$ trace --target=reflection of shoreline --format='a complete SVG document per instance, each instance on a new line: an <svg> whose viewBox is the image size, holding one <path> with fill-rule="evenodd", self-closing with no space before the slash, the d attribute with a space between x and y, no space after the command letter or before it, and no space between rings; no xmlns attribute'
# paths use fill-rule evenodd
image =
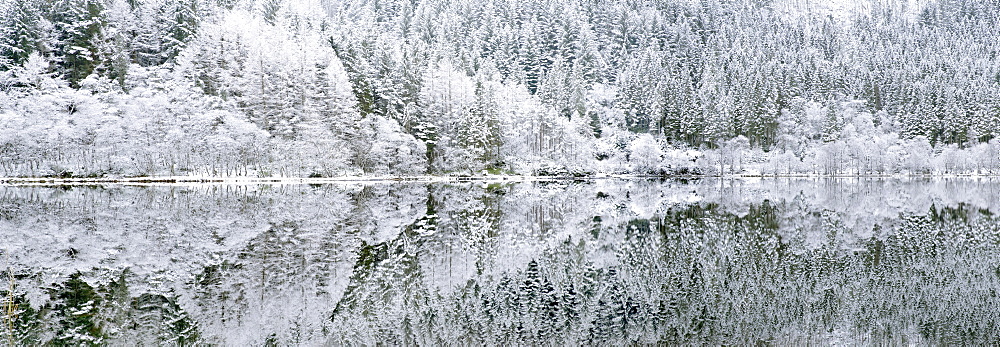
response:
<svg viewBox="0 0 1000 347"><path fill-rule="evenodd" d="M261 178L256 177L168 176L135 177L119 178L66 178L44 177L0 177L0 186L99 185L181 185L204 184L242 184L246 185L265 184L324 184L333 183L372 184L401 182L424 183L481 182L491 183L496 182L577 181L589 181L613 179L618 180L668 180L691 181L714 179L743 180L782 180L801 179L824 180L892 180L906 181L915 180L946 180L951 179L966 180L999 179L1000 175L992 174L921 174L861 175L789 174L772 175L768 174L685 175L660 175L603 174L590 176L541 176L519 175L492 175L474 176L464 175L442 176L429 175L417 176L346 176L315 178L307 177Z"/></svg>
<svg viewBox="0 0 1000 347"><path fill-rule="evenodd" d="M81 187L0 186L0 234L19 252L11 259L33 276L19 279L21 288L36 287L31 303L55 302L43 288L69 288L56 285L77 273L96 290L120 277L129 285L129 300L162 296L196 322L201 336L216 343L258 345L276 331L278 341L288 341L292 330L305 328L306 341L323 344L320 332L370 344L415 333L390 328L408 322L428 338L458 332L497 342L522 322L527 330L564 329L544 340L512 334L515 344L584 341L591 326L614 331L620 308L637 311L627 319L656 333L662 318L674 323L701 320L711 327L714 317L735 320L747 336L778 336L774 326L809 334L809 323L835 324L795 313L821 306L846 323L856 322L851 310L874 300L908 308L929 297L932 308L885 316L890 328L917 315L938 319L935 312L968 311L982 318L987 307L980 292L959 296L961 283L995 284L981 274L994 271L996 235L979 231L994 220L974 206L989 206L1000 182L960 179L920 180L838 179L705 179L692 182L606 179L573 183L569 181L503 184L378 182L374 184L284 185L85 185ZM742 335L713 341L708 334L688 341L741 343ZM480 331L467 318L483 319L486 312L493 314ZM919 282L927 276L954 281L941 284ZM609 334L594 341L629 342ZM774 319L772 326L752 325L763 318ZM573 309L552 310L552 301ZM848 340L864 332L846 330ZM937 288L931 295L918 289ZM930 240L935 248L921 248Z"/></svg>

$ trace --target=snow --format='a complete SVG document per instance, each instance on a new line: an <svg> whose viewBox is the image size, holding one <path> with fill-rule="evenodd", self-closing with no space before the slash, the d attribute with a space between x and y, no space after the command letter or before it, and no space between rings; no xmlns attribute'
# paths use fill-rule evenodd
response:
<svg viewBox="0 0 1000 347"><path fill-rule="evenodd" d="M875 320L899 344L966 344L930 335L958 325L988 339L1000 335L982 323L997 320L985 294L996 290L995 178L1000 172L1000 17L994 3L970 0L584 1L153 0L37 1L0 0L0 235L20 299L37 311L36 334L17 335L15 345L103 343L126 345L197 344L405 345L752 344L883 344L868 329ZM889 311L869 314L874 302ZM939 324L913 328L913 321Z"/></svg>

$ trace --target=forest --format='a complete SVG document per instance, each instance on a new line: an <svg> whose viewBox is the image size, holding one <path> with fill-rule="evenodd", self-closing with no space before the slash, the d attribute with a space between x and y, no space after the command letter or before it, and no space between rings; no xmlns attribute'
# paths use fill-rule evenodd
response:
<svg viewBox="0 0 1000 347"><path fill-rule="evenodd" d="M758 343L781 345L879 344L908 345L996 345L1000 340L997 294L1000 290L1000 215L1000 181L985 179L836 179L738 180L707 178L688 183L648 180L592 180L581 183L558 181L483 185L476 183L449 184L238 185L55 187L0 187L0 239L6 240L8 262L0 292L9 320L0 325L0 340L12 346L263 345L612 345L667 344L744 345Z"/></svg>
<svg viewBox="0 0 1000 347"><path fill-rule="evenodd" d="M793 0L0 0L0 176L111 177L159 176L300 177L518 174L523 175L857 175L998 174L1000 163L1000 0L823 1Z"/></svg>

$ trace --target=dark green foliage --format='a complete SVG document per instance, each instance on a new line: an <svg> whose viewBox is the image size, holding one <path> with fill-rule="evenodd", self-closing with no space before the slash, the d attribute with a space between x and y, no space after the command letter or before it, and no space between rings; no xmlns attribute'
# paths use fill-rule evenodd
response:
<svg viewBox="0 0 1000 347"><path fill-rule="evenodd" d="M97 0L51 0L49 4L48 16L55 29L54 33L46 33L54 36L55 45L51 54L59 73L74 87L78 87L80 81L90 75L98 65L96 40L105 22L101 15L104 8L102 2Z"/></svg>
<svg viewBox="0 0 1000 347"><path fill-rule="evenodd" d="M93 73L118 81L123 86L129 62L144 66L159 65L173 60L187 44L196 32L199 22L204 15L198 0L187 0L146 3L129 0L127 13L110 13L109 3L101 0L19 0L5 2L4 15L0 23L0 70L9 70L25 63L30 53L38 53L53 63L53 69L73 87L80 87L79 82ZM162 6L154 8L157 3Z"/></svg>
<svg viewBox="0 0 1000 347"><path fill-rule="evenodd" d="M10 292L8 288L0 291L0 297L3 301L4 319L3 336L0 336L0 343L8 344L18 346L40 345L42 341L40 336L42 323L39 319L39 312L34 309L23 293ZM8 309L14 316L7 316ZM14 331L8 331L7 327L12 327Z"/></svg>
<svg viewBox="0 0 1000 347"><path fill-rule="evenodd" d="M164 43L163 52L161 54L165 61L169 61L176 57L185 46L186 48L187 43L195 34L202 16L198 0L180 0L166 2L167 6L164 9L164 24L167 29L167 37Z"/></svg>
<svg viewBox="0 0 1000 347"><path fill-rule="evenodd" d="M101 346L113 341L127 344L166 343L178 345L190 345L198 343L199 337L196 324L177 303L177 297L146 293L134 297L130 294L127 282L131 274L126 269L115 279L106 284L95 287L84 280L84 274L79 272L72 275L65 281L48 288L49 300L36 312L22 295L11 296L15 299L14 319L11 323L15 329L10 337L18 345L46 345ZM6 290L0 293L7 297Z"/></svg>
<svg viewBox="0 0 1000 347"><path fill-rule="evenodd" d="M103 298L88 283L81 279L81 273L76 273L60 286L51 290L52 302L46 309L58 318L56 337L52 342L58 345L99 345L107 337L98 320L98 306L103 303Z"/></svg>
<svg viewBox="0 0 1000 347"><path fill-rule="evenodd" d="M42 11L39 2L34 0L27 0L23 1L7 1L7 8L0 8L3 15L0 21L0 71L5 71L24 64L31 53L35 52L43 54L48 50L43 39L45 34L39 26L42 19Z"/></svg>
<svg viewBox="0 0 1000 347"><path fill-rule="evenodd" d="M281 8L281 0L267 0L263 5L263 18L269 25L274 25L277 18L278 12Z"/></svg>

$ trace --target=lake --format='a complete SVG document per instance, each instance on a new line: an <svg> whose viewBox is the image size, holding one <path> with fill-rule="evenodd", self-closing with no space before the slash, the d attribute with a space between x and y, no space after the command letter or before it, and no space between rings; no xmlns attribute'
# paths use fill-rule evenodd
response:
<svg viewBox="0 0 1000 347"><path fill-rule="evenodd" d="M345 344L468 345L778 344L999 344L1000 332L1000 181L988 179L783 179L619 180L441 183L369 183L312 185L0 186L0 236L3 254L4 340L17 346L47 343L100 344L341 345Z"/></svg>

